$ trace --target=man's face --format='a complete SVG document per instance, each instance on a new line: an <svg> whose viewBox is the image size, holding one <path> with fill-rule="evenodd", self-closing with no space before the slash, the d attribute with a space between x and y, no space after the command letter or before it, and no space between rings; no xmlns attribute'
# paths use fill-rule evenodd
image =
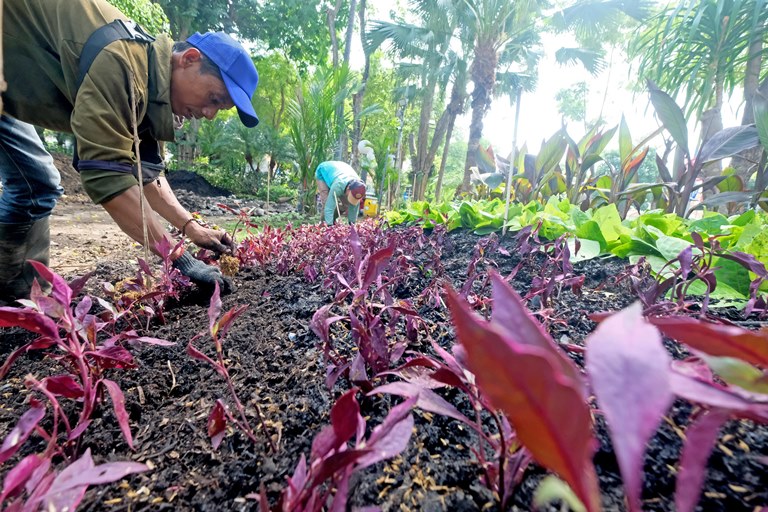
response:
<svg viewBox="0 0 768 512"><path fill-rule="evenodd" d="M200 71L202 54L195 48L190 48L182 52L175 53L173 57L173 67L171 81L171 101L173 113L180 118L184 119L201 118L213 119L220 110L231 109L234 105L224 84L219 78L210 74L202 74Z"/></svg>
<svg viewBox="0 0 768 512"><path fill-rule="evenodd" d="M355 198L353 194L348 190L347 189L345 194L347 202L351 205L358 205L361 201L362 198Z"/></svg>

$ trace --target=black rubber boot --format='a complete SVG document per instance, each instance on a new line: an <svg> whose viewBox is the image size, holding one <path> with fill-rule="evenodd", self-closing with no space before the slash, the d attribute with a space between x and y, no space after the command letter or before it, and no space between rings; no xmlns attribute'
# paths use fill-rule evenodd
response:
<svg viewBox="0 0 768 512"><path fill-rule="evenodd" d="M37 278L44 292L49 292L51 287L49 283L41 278L26 260L34 260L49 266L50 239L49 217L45 217L37 221L18 224L6 224L0 223L0 305L11 305L15 300L29 297L33 281Z"/></svg>

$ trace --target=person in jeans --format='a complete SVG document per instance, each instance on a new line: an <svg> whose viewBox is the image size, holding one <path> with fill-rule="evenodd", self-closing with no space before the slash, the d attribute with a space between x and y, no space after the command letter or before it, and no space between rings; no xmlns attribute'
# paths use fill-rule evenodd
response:
<svg viewBox="0 0 768 512"><path fill-rule="evenodd" d="M233 242L225 232L204 228L180 205L164 176L163 141L173 141L175 128L188 118L214 118L218 111L236 107L241 121L250 128L259 123L250 100L258 84L258 73L247 51L232 38L221 32L196 33L183 42L174 43L167 35L152 37L104 0L3 0L3 29L4 73L8 82L0 122L0 179L3 185L0 209L0 304L28 296L35 274L27 259L49 264L49 217L62 191L59 174L32 125L74 134L76 146L75 164L87 195L103 207L124 232L141 244L144 240L139 173L141 167L148 238L151 251L163 237L171 238L159 220L158 215L180 230L197 246L220 252L232 251ZM197 284L226 284L217 268L203 263L185 252L173 264ZM134 134L140 141L137 157Z"/></svg>
<svg viewBox="0 0 768 512"><path fill-rule="evenodd" d="M315 173L319 198L319 203L323 213L322 219L329 225L333 224L339 212L346 210L349 223L352 224L356 222L359 214L359 206L366 193L366 187L359 176L349 164L339 161L325 161L318 166Z"/></svg>

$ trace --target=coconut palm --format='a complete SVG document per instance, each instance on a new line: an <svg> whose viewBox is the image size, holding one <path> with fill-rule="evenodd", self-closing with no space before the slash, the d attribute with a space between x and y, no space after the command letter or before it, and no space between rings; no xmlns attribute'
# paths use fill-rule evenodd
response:
<svg viewBox="0 0 768 512"><path fill-rule="evenodd" d="M400 64L400 72L415 77L421 93L421 108L413 160L413 171L418 176L426 177L434 160L435 154L445 133L445 122L437 134L439 140L435 141L431 126L434 116L434 107L436 96L445 94L448 78L451 74L450 64L455 62L455 58L451 60L451 44L458 26L458 20L450 0L412 0L410 4L411 10L419 17L419 24L400 22L374 21L366 35L366 40L369 51L383 45L386 41L390 46L390 50L399 57L408 60ZM414 191L417 198L423 198L423 187L420 179L418 187L422 192Z"/></svg>
<svg viewBox="0 0 768 512"><path fill-rule="evenodd" d="M525 41L530 41L535 30L535 24L544 2L536 0L529 0L513 2L506 0L462 0L467 10L466 21L473 37L474 45L472 62L469 70L473 86L471 106L472 110L464 175L461 191L469 191L471 168L477 166L477 153L483 129L483 120L492 99L496 80L496 75L500 54L509 44L517 44L522 48Z"/></svg>
<svg viewBox="0 0 768 512"><path fill-rule="evenodd" d="M673 96L684 94L684 110L688 115L695 114L699 119L706 110L713 110L722 127L720 112L725 96L744 86L747 79L751 90L744 90L745 98L751 98L757 87L759 71L764 65L762 57L762 42L768 33L768 21L766 0L685 0L662 10L648 22L647 27L630 45L630 56L638 58L638 79L643 83L649 78Z"/></svg>

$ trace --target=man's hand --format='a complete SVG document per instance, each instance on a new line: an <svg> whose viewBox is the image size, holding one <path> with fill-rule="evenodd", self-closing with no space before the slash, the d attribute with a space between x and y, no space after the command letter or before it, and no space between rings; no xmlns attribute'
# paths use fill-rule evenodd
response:
<svg viewBox="0 0 768 512"><path fill-rule="evenodd" d="M211 250L217 253L232 254L236 248L234 241L230 235L224 231L205 228L196 223L190 223L195 225L196 229L189 229L186 234L193 243L199 247Z"/></svg>
<svg viewBox="0 0 768 512"><path fill-rule="evenodd" d="M213 288L214 284L218 281L222 294L228 294L235 290L231 281L222 275L221 271L217 267L208 265L199 260L195 259L189 252L185 252L171 264L184 275L190 278L196 284L202 288L207 287Z"/></svg>

